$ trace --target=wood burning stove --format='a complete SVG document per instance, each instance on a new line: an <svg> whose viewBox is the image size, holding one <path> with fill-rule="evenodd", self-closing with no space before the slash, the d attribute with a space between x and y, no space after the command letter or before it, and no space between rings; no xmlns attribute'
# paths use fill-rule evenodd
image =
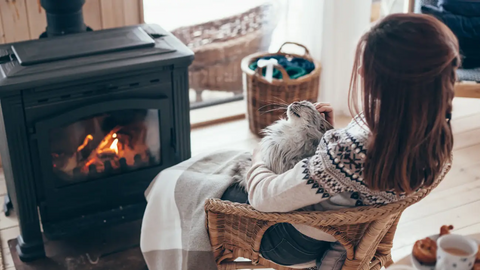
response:
<svg viewBox="0 0 480 270"><path fill-rule="evenodd" d="M88 32L11 44L0 45L0 129L1 153L8 190L19 219L20 233L17 249L21 259L27 261L45 256L41 228L46 237L56 238L83 230L142 218L145 203L143 192L158 172L190 157L190 133L188 87L188 67L193 59L193 53L172 35L156 25L141 25L116 29Z"/></svg>

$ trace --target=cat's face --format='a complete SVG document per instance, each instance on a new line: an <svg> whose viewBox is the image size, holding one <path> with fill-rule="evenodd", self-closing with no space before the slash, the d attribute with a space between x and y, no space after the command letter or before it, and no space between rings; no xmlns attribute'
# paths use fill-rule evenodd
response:
<svg viewBox="0 0 480 270"><path fill-rule="evenodd" d="M288 121L294 125L309 125L318 126L322 124L324 120L324 118L316 109L313 103L306 101L301 101L297 102L294 102L288 106L287 111Z"/></svg>

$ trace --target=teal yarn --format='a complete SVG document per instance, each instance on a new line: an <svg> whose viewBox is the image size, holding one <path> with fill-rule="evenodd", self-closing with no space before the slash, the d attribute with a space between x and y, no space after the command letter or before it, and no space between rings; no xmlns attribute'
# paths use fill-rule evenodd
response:
<svg viewBox="0 0 480 270"><path fill-rule="evenodd" d="M288 74L291 80L292 79L296 79L303 76L307 74L307 71L304 69L300 67L297 67L292 66L285 68L285 69Z"/></svg>
<svg viewBox="0 0 480 270"><path fill-rule="evenodd" d="M304 68L297 66L286 66L288 67L284 67L290 79L297 79L308 74L309 72ZM283 75L282 74L278 69L274 68L273 71L273 76L271 76L275 79L283 79ZM250 64L249 67L250 69L255 71L258 67L257 63L258 59L257 60ZM266 72L266 68L262 68L262 75L265 76Z"/></svg>

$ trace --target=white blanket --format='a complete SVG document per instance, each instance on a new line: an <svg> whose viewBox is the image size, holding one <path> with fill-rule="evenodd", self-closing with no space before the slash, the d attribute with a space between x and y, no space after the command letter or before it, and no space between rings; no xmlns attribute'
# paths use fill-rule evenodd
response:
<svg viewBox="0 0 480 270"><path fill-rule="evenodd" d="M141 234L141 249L149 270L217 270L205 224L204 202L208 198L220 198L232 181L231 172L231 166L238 161L248 158L251 154L237 151L222 151L194 157L177 165L165 170L158 174L145 193L148 202L143 220Z"/></svg>

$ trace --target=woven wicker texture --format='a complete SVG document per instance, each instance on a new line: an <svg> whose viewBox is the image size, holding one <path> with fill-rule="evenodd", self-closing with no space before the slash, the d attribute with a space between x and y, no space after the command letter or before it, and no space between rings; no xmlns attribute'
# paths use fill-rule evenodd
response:
<svg viewBox="0 0 480 270"><path fill-rule="evenodd" d="M250 259L253 265L260 265L266 268L273 268L279 270L293 270L293 268L283 267L262 258L259 253L260 244L264 233L271 226L277 223L303 224L321 229L335 237L347 249L347 259L342 270L366 269L379 270L392 264L391 253L392 244L398 221L403 211L408 207L424 198L441 181L437 181L435 185L420 191L402 201L382 206L372 206L321 212L264 213L254 210L251 206L217 199L210 199L205 202L205 208L207 219L207 227L214 254L219 270L241 269L250 268L233 261L239 257ZM441 179L446 175L450 168L446 168Z"/></svg>
<svg viewBox="0 0 480 270"><path fill-rule="evenodd" d="M261 131L282 116L283 112L278 110L267 111L269 104L281 102L289 104L295 101L307 100L313 102L317 101L319 93L321 67L320 63L312 58L307 48L300 44L292 42L286 42L280 48L277 53L257 53L244 58L241 65L245 77L244 86L247 103L247 112L250 130L255 134L261 137ZM274 79L270 83L261 75L262 69L260 68L254 71L249 68L250 64L261 57L271 56L273 55L284 55L288 57L299 57L307 59L315 64L315 68L311 73L294 80L290 79L285 69L279 65L275 66L282 74L283 80ZM283 47L287 44L294 44L305 49L305 55L290 54L282 52Z"/></svg>
<svg viewBox="0 0 480 270"><path fill-rule="evenodd" d="M243 57L256 52L267 50L270 44L272 34L276 24L276 19L274 6L270 4L264 4L237 15L205 23L175 29L172 33L195 52L195 60L189 68L189 79L190 87L198 91L207 90L230 91L242 93L242 73L240 68L240 64Z"/></svg>

